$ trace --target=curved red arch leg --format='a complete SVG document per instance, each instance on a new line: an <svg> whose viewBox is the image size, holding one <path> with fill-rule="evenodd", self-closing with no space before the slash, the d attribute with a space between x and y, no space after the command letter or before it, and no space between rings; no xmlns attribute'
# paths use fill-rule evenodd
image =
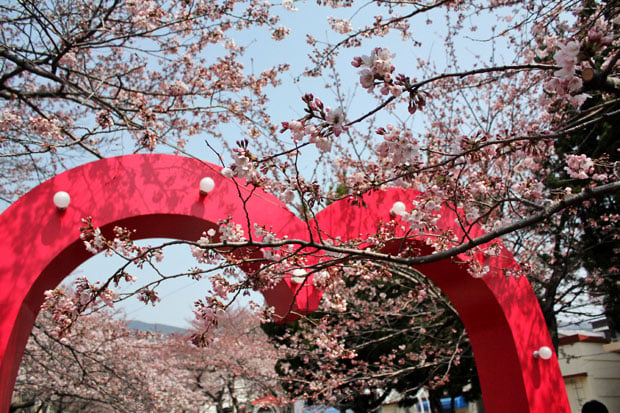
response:
<svg viewBox="0 0 620 413"><path fill-rule="evenodd" d="M515 278L506 275L507 270L514 269L517 265L510 253L504 247L500 255L483 261L491 270L483 278L475 278L469 275L465 266L446 260L415 267L436 284L450 300L462 319L471 341L483 394L485 412L508 412L571 412L557 359L541 360L533 357L533 352L543 346L553 347L540 307L527 279L523 277ZM376 233L379 225L390 220L389 212L396 201L400 201L410 205L417 193L395 189L386 190L364 196L364 207L353 208L342 202L332 204L318 214L317 219L319 228L344 240L363 237ZM444 207L437 225L441 231L451 230L458 236L464 233L455 221L456 215L451 209ZM482 235L482 230L475 226L468 234L473 237ZM390 253L397 253L395 247L401 244L395 243ZM422 240L418 247L428 249ZM467 261L468 257L460 256L460 261Z"/></svg>

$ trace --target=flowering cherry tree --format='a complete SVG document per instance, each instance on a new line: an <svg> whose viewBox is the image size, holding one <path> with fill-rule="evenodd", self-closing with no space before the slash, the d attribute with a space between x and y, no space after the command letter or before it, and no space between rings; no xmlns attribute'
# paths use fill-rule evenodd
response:
<svg viewBox="0 0 620 413"><path fill-rule="evenodd" d="M0 157L0 196L7 205L45 178L70 167L97 158L134 152L166 151L218 161L226 178L276 194L309 223L324 206L342 197L360 205L362 194L392 186L422 191L417 200L391 208L393 221L371 238L341 241L312 236L310 241L288 239L254 223L223 220L191 245L197 261L214 265L208 272L191 268L181 276L210 277L214 288L195 308L206 329L215 325L217 315L247 289L265 289L292 274L329 289L347 262L356 260L407 266L447 259L465 260L472 276L481 277L489 270L472 257L498 254L498 238L513 246L524 263L512 276L531 276L533 282L553 281L538 289L549 312L585 285L602 285L607 272L589 271L582 278L575 275L584 258L579 256L560 272L548 269L587 234L598 249L597 233L613 238L619 215L614 210L620 188L617 133L620 59L618 5L614 2L432 0L421 2L372 2L358 9L351 1L299 2L184 1L50 0L1 5L0 70ZM81 279L73 293L49 292L48 307L53 308L59 338L69 330L77 315L100 300L110 305L115 299L114 284L137 281L123 267L100 285ZM105 237L89 217L84 217L83 240L89 251L121 255L129 262L155 266L166 246L139 247L131 239L131 228L119 228L113 237ZM442 232L430 239L430 250L403 257L380 252L395 235L389 229L402 228L410 241L438 231L436 223L442 206L454 210L464 237ZM287 54L265 64L264 52L292 40L296 33L286 23L305 13L326 13L327 35L313 26L301 46L283 47ZM157 287L167 276L157 282L136 287L135 293L146 303L157 303ZM257 251L263 264L246 276L234 268L256 258L242 252ZM599 216L573 214L594 204L602 208ZM479 224L487 233L476 238L470 231ZM309 249L326 251L317 264ZM549 228L558 228L556 242L548 242ZM610 278L619 276L615 264L608 264ZM196 332L195 342L207 342L209 336Z"/></svg>
<svg viewBox="0 0 620 413"><path fill-rule="evenodd" d="M244 309L231 309L217 317L217 327L209 336L209 345L200 349L182 337L178 337L181 341L172 341L166 351L178 359L180 367L188 372L193 379L193 390L201 395L205 404L216 407L217 412L224 412L227 407L237 412L250 407L253 401L270 396L277 399L286 400L275 367L278 356L277 349L270 343L266 334L261 330L259 320L251 311ZM194 327L200 332L202 326L198 324Z"/></svg>
<svg viewBox="0 0 620 413"><path fill-rule="evenodd" d="M110 311L101 311L81 317L74 325L71 333L59 340L53 333L55 325L49 312L43 311L38 318L27 347L17 380L12 408L16 409L34 406L39 409L53 408L65 411L165 411L169 412L198 411L207 406L214 406L218 412L232 405L236 412L254 400L270 395L280 397L282 392L275 374L276 350L262 331L255 316L246 310L231 310L218 317L218 326L211 335L211 344L205 348L199 348L191 344L186 334L165 334L130 330L124 320L112 319Z"/></svg>
<svg viewBox="0 0 620 413"><path fill-rule="evenodd" d="M451 383L461 395L464 385L472 390L473 399L480 395L470 344L456 312L435 286L418 273L397 268L371 268L366 264L347 267L338 279L327 287L319 310L291 324L271 324L263 326L279 345L281 358L277 368L283 384L292 396L311 400L318 404L324 404L358 412L372 411L378 408L397 390L403 403L413 404L418 391L423 388L430 389L433 409L439 408L438 403L452 377L462 375Z"/></svg>
<svg viewBox="0 0 620 413"><path fill-rule="evenodd" d="M38 409L50 408L69 411L198 411L205 399L192 392L190 385L191 376L180 364L172 362L166 358L164 351L170 339L162 335L128 330L125 321L113 319L109 312L103 311L82 317L73 327L72 333L60 339L53 335L54 324L48 311L43 311L39 316L28 343L17 379L12 404L13 408L33 406Z"/></svg>

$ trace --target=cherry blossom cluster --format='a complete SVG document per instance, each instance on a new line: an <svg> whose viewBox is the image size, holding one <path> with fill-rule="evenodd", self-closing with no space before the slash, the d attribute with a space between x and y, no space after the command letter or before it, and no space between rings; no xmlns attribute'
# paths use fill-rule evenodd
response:
<svg viewBox="0 0 620 413"><path fill-rule="evenodd" d="M156 27L155 22L156 19L161 17L164 15L164 11L158 6L157 2L149 0L143 2L135 0L127 0L127 9L133 19L133 23L139 28L143 30L151 30Z"/></svg>
<svg viewBox="0 0 620 413"><path fill-rule="evenodd" d="M158 248L153 248L146 246L142 247L137 245L131 238L135 230L132 230L118 226L113 228L113 238L109 239L104 236L100 228L94 226L91 216L81 220L83 225L80 229L80 237L86 249L93 254L97 254L104 251L107 256L117 255L131 261L141 269L146 262L161 262L164 256L162 250ZM117 279L114 283L118 283Z"/></svg>
<svg viewBox="0 0 620 413"><path fill-rule="evenodd" d="M579 155L566 155L566 164L565 169L568 174L571 178L578 179L587 179L591 177L598 180L599 176L594 177L595 166L594 161L584 154ZM601 177L601 179L605 179L605 177Z"/></svg>
<svg viewBox="0 0 620 413"><path fill-rule="evenodd" d="M275 233L269 231L263 226L254 223L254 231L257 238L261 241L268 244L279 240ZM264 258L270 261L277 261L281 259L280 248L276 247L269 247L267 248L262 248L261 251Z"/></svg>
<svg viewBox="0 0 620 413"><path fill-rule="evenodd" d="M80 234L80 238L81 238L87 251L88 251L95 255L103 251L109 249L105 238L102 234L100 229L92 226L92 220L88 220L86 223L89 225L83 229Z"/></svg>
<svg viewBox="0 0 620 413"><path fill-rule="evenodd" d="M160 297L154 289L150 289L145 287L138 290L136 297L141 302L145 304L150 304L154 306L161 301Z"/></svg>
<svg viewBox="0 0 620 413"><path fill-rule="evenodd" d="M200 299L195 301L193 311L195 318L194 322L196 328L191 337L192 344L198 347L206 347L212 342L213 338L211 335L212 330L218 326L218 317L224 310L221 300L215 297L205 297L205 299Z"/></svg>
<svg viewBox="0 0 620 413"><path fill-rule="evenodd" d="M225 177L229 170L233 172L235 176L245 179L249 182L256 184L260 182L259 174L256 168L256 158L248 149L248 140L237 141L237 147L234 148L231 155L234 163L226 171L222 170L222 173Z"/></svg>
<svg viewBox="0 0 620 413"><path fill-rule="evenodd" d="M113 126L113 120L111 114L107 111L102 110L97 113L96 120L98 125L102 128L109 128Z"/></svg>
<svg viewBox="0 0 620 413"><path fill-rule="evenodd" d="M344 344L338 338L338 337L330 333L329 329L326 325L326 328L320 329L322 333L315 338L315 343L318 349L322 354L325 357L329 359L351 359L356 357L355 351L350 349L346 349ZM346 305L342 310L343 311L346 309Z"/></svg>
<svg viewBox="0 0 620 413"><path fill-rule="evenodd" d="M194 316L192 323L194 327L191 336L191 341L193 345L200 347L209 346L212 342L212 338L213 329L218 327L218 323L219 319L230 307L231 302L226 301L229 294L237 292L237 285L228 282L226 277L221 275L216 275L210 278L213 284L213 288L208 291L209 295L202 299L195 301L193 310ZM255 305L254 301L250 301L249 306Z"/></svg>
<svg viewBox="0 0 620 413"><path fill-rule="evenodd" d="M279 41L279 40L283 40L289 33L290 35L290 28L283 26L279 26L273 30L272 33L272 38Z"/></svg>
<svg viewBox="0 0 620 413"><path fill-rule="evenodd" d="M14 111L6 107L0 114L0 131L5 132L9 131L12 128L19 126L20 118L18 114Z"/></svg>
<svg viewBox="0 0 620 413"><path fill-rule="evenodd" d="M328 17L328 22L333 30L338 33L340 34L344 34L349 33L353 30L352 25L350 20L346 19L340 19L332 17Z"/></svg>
<svg viewBox="0 0 620 413"><path fill-rule="evenodd" d="M162 85L162 89L169 93L173 96L182 96L188 93L190 90L187 84L178 78L174 83L170 84L165 83Z"/></svg>
<svg viewBox="0 0 620 413"><path fill-rule="evenodd" d="M201 238L197 241L197 245L190 245L190 249L193 257L200 263L207 264L215 264L216 257L213 252L207 248L213 241L217 233L215 229L211 228L210 229L202 233Z"/></svg>
<svg viewBox="0 0 620 413"><path fill-rule="evenodd" d="M475 278L481 278L485 276L490 270L490 266L485 264L479 260L475 258L475 254L473 252L469 254L469 259L467 263L467 271L469 275Z"/></svg>
<svg viewBox="0 0 620 413"><path fill-rule="evenodd" d="M312 283L312 275L304 267L309 267L301 257L297 256L295 246L291 245L287 245L286 247L278 248L275 254L268 251L272 248L263 248L262 254L270 261L261 265L259 271L251 277L252 287L259 289L266 289L273 288L284 279L288 279L295 284L303 284L308 280Z"/></svg>
<svg viewBox="0 0 620 413"><path fill-rule="evenodd" d="M70 329L71 325L77 316L78 310L76 306L76 302L69 297L61 289L56 289L54 290L47 290L45 293L45 300L42 308L48 311L52 314L52 320L54 325L51 331L56 337L62 337L63 334Z"/></svg>
<svg viewBox="0 0 620 413"><path fill-rule="evenodd" d="M395 68L392 63L392 59L395 55L391 53L389 49L380 47L373 49L370 55L356 56L352 62L352 67L361 68L360 73L360 83L362 87L371 91L378 85L382 85L379 91L384 95L392 94L394 96L400 96L404 90L404 86L395 81L393 74Z"/></svg>
<svg viewBox="0 0 620 413"><path fill-rule="evenodd" d="M116 294L110 289L104 287L100 282L92 283L85 277L79 277L73 282L73 287L70 291L61 287L51 290L45 291L45 298L42 308L50 313L53 326L52 333L59 338L63 338L70 333L74 324L80 315L88 308L94 308L100 301L109 307L113 307Z"/></svg>
<svg viewBox="0 0 620 413"><path fill-rule="evenodd" d="M220 240L223 242L229 241L230 242L239 242L246 241L245 233L241 224L235 224L231 219L227 219L219 222L219 230Z"/></svg>
<svg viewBox="0 0 620 413"><path fill-rule="evenodd" d="M559 97L567 99L568 102L574 106L581 106L589 96L584 93L579 93L583 85L582 79L576 75L576 68L579 61L579 55L581 46L579 42L575 41L571 41L564 44L560 44L558 49L554 56L554 60L561 68L554 73L555 77L548 81L546 85L549 91L557 94Z"/></svg>
<svg viewBox="0 0 620 413"><path fill-rule="evenodd" d="M314 273L313 278L313 285L322 290L324 290L333 282L333 278L337 271L335 271L335 267L331 266L328 270L322 270Z"/></svg>
<svg viewBox="0 0 620 413"><path fill-rule="evenodd" d="M294 0L283 0L282 2L282 6L286 9L290 11L294 11L298 10L298 9L294 7Z"/></svg>
<svg viewBox="0 0 620 413"><path fill-rule="evenodd" d="M395 203L390 211L394 216L399 216L413 231L430 230L436 227L436 223L441 218L439 213L442 207L442 204L431 198L425 200L421 199L412 201L412 209L409 211L406 205L400 201Z"/></svg>
<svg viewBox="0 0 620 413"><path fill-rule="evenodd" d="M572 79L576 72L576 66L579 61L579 54L581 46L578 41L571 41L564 44L560 44L554 58L555 61L561 68L555 72L555 76L561 80L572 80Z"/></svg>
<svg viewBox="0 0 620 413"><path fill-rule="evenodd" d="M586 35L579 38L560 40L555 37L546 40L546 50L539 52L539 56L545 57L550 50L556 49L553 57L554 61L561 68L554 72L555 77L547 81L548 90L557 94L560 98L565 99L572 105L578 107L582 105L589 96L584 90L589 85L584 85L584 81L589 82L594 80L592 75L584 75L585 70L593 74L601 69L608 70L613 63L614 46L617 46L617 39L614 39L614 21L608 17L607 13L601 12L587 25Z"/></svg>
<svg viewBox="0 0 620 413"><path fill-rule="evenodd" d="M412 130L403 130L392 125L388 124L385 128L379 128L376 133L384 138L383 142L379 143L376 147L377 156L386 160L393 165L400 165L407 164L412 165L420 162L419 144L413 136Z"/></svg>
<svg viewBox="0 0 620 413"><path fill-rule="evenodd" d="M583 154L579 155L566 155L566 165L564 168L568 174L571 178L580 179L588 179L594 171L594 161L587 156Z"/></svg>
<svg viewBox="0 0 620 413"><path fill-rule="evenodd" d="M403 74L394 75L395 68L392 64L391 60L395 55L390 53L389 49L379 47L374 49L369 56L365 55L360 57L356 56L351 63L353 67L362 68L360 72L360 84L370 92L374 91L375 86L379 87L380 94L385 96L389 95L393 98L401 96L403 92L408 91L408 113L413 114L418 110L424 108L427 101L431 96L428 92L419 90L419 86L414 85L410 77Z"/></svg>
<svg viewBox="0 0 620 413"><path fill-rule="evenodd" d="M42 117L39 116L35 117L30 117L28 121L29 126L33 132L44 137L48 137L54 141L59 141L63 139L63 136L61 132L61 125L59 119L46 119Z"/></svg>

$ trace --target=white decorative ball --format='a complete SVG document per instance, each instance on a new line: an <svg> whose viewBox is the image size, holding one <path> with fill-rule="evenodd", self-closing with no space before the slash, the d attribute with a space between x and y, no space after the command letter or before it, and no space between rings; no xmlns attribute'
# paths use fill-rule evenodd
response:
<svg viewBox="0 0 620 413"><path fill-rule="evenodd" d="M403 216L406 212L406 206L403 202L399 201L398 201L393 204L393 205L390 211L391 214Z"/></svg>
<svg viewBox="0 0 620 413"><path fill-rule="evenodd" d="M214 189L215 185L215 183L213 179L209 177L205 177L203 178L202 178L199 185L201 194L206 194L210 192Z"/></svg>
<svg viewBox="0 0 620 413"><path fill-rule="evenodd" d="M544 360L547 360L551 358L553 353L552 352L551 348L546 346L542 346L538 351L539 357Z"/></svg>
<svg viewBox="0 0 620 413"><path fill-rule="evenodd" d="M291 280L293 283L300 284L304 282L306 278L307 274L307 271L299 268L292 271Z"/></svg>
<svg viewBox="0 0 620 413"><path fill-rule="evenodd" d="M67 192L63 191L60 191L55 193L53 197L53 201L58 210L66 210L69 205L71 200L70 196Z"/></svg>

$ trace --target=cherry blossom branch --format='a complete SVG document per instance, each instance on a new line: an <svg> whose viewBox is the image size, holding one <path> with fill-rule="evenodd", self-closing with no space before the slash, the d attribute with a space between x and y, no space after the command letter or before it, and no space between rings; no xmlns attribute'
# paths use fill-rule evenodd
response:
<svg viewBox="0 0 620 413"><path fill-rule="evenodd" d="M418 8L408 14L398 17L394 17L387 21L376 26L369 27L358 31L348 36L334 45L325 52L324 52L321 60L312 71L315 71L323 67L324 63L329 59L331 55L342 46L350 43L354 39L364 35L378 31L382 29L388 28L396 23L409 19L419 14L424 13L448 3L450 3L450 0L440 0L438 2Z"/></svg>
<svg viewBox="0 0 620 413"><path fill-rule="evenodd" d="M534 70L547 70L545 71L555 70L559 68L558 66L542 64L526 64L522 65L516 65L500 66L476 69L461 72L441 74L415 83L406 88L405 91L410 92L414 92L426 84L449 78L461 78L479 74L499 72L514 72ZM399 98L393 95L385 100L379 105L372 110L361 116L347 123L347 126L351 126L364 120L375 114Z"/></svg>
<svg viewBox="0 0 620 413"><path fill-rule="evenodd" d="M305 241L297 239L290 239L264 243L259 241L247 242L225 242L210 244L208 248L223 248L230 247L234 248L255 247L261 248L278 247L289 245L295 245L305 248L314 248L335 253L346 254L349 259L369 259L406 265L424 264L454 257L458 255L502 236L524 228L531 227L551 217L566 208L581 204L587 200L599 198L616 193L620 190L620 182L614 182L592 188L587 188L582 192L564 199L542 208L540 212L508 225L492 230L481 236L474 238L470 241L444 251L425 256L405 258L368 250L358 250L351 248Z"/></svg>

